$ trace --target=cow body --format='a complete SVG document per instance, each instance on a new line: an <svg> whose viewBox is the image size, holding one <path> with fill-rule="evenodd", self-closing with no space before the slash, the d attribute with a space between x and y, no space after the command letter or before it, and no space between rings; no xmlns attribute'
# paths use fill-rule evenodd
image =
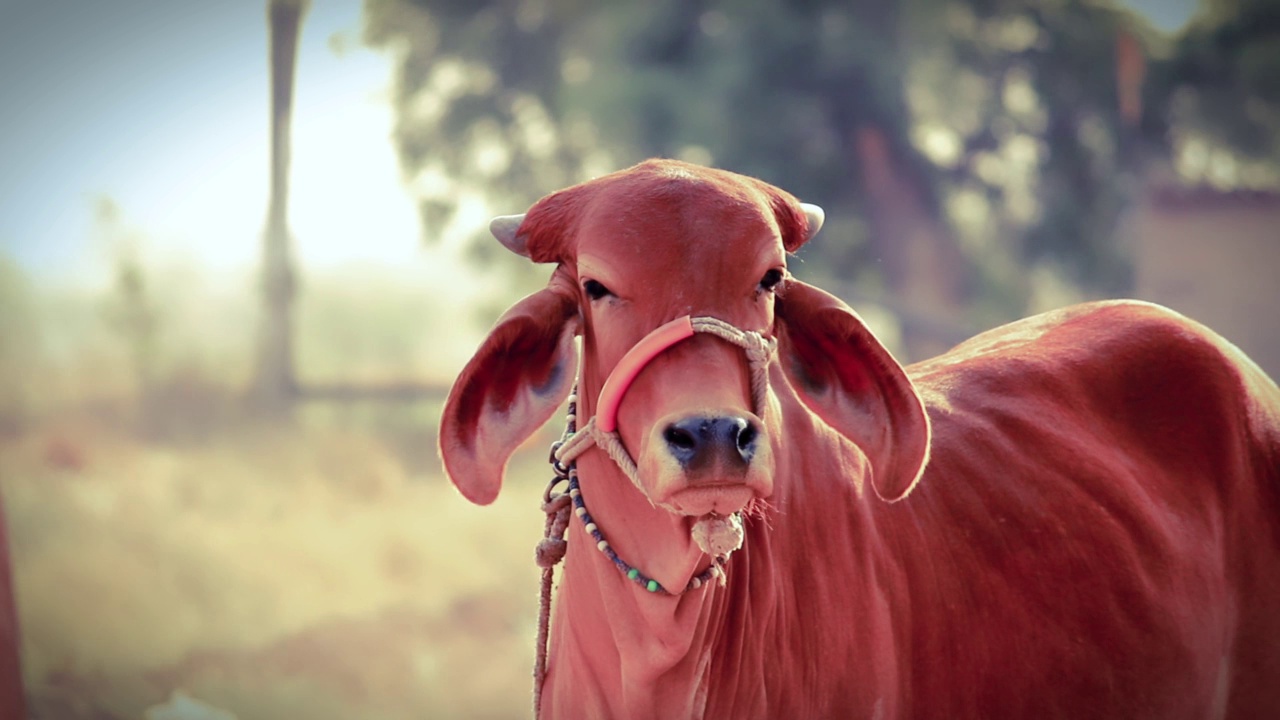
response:
<svg viewBox="0 0 1280 720"><path fill-rule="evenodd" d="M996 330L917 368L913 374L934 420L934 453L924 479L908 501L883 510L912 609L903 619L911 628L911 713L918 717L1051 717L1202 718L1274 716L1280 707L1280 466L1280 393L1255 366L1207 329L1153 305L1112 302L1073 308ZM942 677L946 693L928 691Z"/></svg>
<svg viewBox="0 0 1280 720"><path fill-rule="evenodd" d="M602 232L591 223L625 214L610 192L537 205L520 227L537 244L541 222L564 227L556 237L578 251L545 252L560 263L547 291L510 311L454 388L442 427L442 452L451 476L468 497L484 502L497 492L490 449L505 447L554 412L574 372L565 337L583 336L580 415L588 418L608 370L644 332L685 311L704 312L745 327L766 329L780 344L764 407L751 407L736 351L716 341L687 342L643 371L621 408L621 435L642 469L637 487L600 451L578 459L581 489L613 549L674 589L709 563L687 536L697 511L671 512L682 486L719 498L751 488L744 545L729 558L726 582L675 595L649 594L621 574L579 523L573 523L551 630L549 670L540 696L542 717L725 718L1280 717L1280 390L1239 351L1204 327L1158 306L1130 301L1082 305L995 329L904 373L841 302L799 282L771 297L738 298L736 268L764 256L743 278L759 277L773 246L740 217L775 218L774 243L791 251L799 244L776 195L751 196L736 177L670 163L650 163L598 182L626 187L627 206L645 211L626 231ZM770 443L740 476L725 470L710 481L672 463L660 430L680 418L726 415L745 418ZM713 242L695 215L702 206L728 239ZM621 267L636 274L654 302L644 308ZM627 289L599 297L586 272ZM622 263L597 241L624 244ZM518 347L522 365L501 364ZM679 263L671 246L695 261Z"/></svg>

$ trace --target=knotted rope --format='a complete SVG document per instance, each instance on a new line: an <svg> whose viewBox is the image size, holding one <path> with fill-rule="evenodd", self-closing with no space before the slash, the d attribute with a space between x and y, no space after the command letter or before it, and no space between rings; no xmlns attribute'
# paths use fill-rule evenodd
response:
<svg viewBox="0 0 1280 720"><path fill-rule="evenodd" d="M535 717L540 717L541 695L547 670L547 663L550 608L552 600L554 566L562 560L568 546L564 537L569 521L570 498L567 492L556 492L555 487L565 482L564 478L556 477L549 483L544 495L543 511L547 513L545 536L536 548L536 562L542 569L539 603L539 618L537 636L537 650L534 672L534 701Z"/></svg>
<svg viewBox="0 0 1280 720"><path fill-rule="evenodd" d="M775 339L766 338L759 332L741 330L727 323L712 317L696 317L691 320L695 332L703 332L713 335L743 348L748 362L751 384L752 399L757 413L763 413L766 402L768 386L768 366L776 351L777 343Z"/></svg>
<svg viewBox="0 0 1280 720"><path fill-rule="evenodd" d="M776 350L776 340L767 338L758 332L741 330L723 321L709 317L697 317L690 320L694 331L710 334L743 348L748 362L753 405L757 412L762 412L767 401L768 377L768 366ZM553 454L554 461L566 467L594 444L606 452L622 471L641 492L645 492L639 480L637 466L625 447L618 431L602 431L596 424L596 419L592 418L583 427L581 432L569 433Z"/></svg>

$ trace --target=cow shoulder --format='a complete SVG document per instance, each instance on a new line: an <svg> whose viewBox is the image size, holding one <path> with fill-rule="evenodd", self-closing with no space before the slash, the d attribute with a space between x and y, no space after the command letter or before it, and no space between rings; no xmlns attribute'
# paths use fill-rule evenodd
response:
<svg viewBox="0 0 1280 720"><path fill-rule="evenodd" d="M1125 300L1087 303L1031 317L979 335L940 357L908 368L944 442L997 416L1015 414L1050 434L1072 426L1090 428L1111 443L1136 454L1159 457L1164 463L1212 471L1250 456L1246 463L1276 468L1280 444L1280 390L1255 364L1231 343L1199 323L1166 308L1149 303Z"/></svg>

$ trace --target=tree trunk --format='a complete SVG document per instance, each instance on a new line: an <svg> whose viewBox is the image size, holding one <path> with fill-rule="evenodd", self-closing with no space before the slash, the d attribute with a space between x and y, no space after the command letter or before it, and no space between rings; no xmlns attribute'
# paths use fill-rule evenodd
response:
<svg viewBox="0 0 1280 720"><path fill-rule="evenodd" d="M296 281L292 260L287 219L291 112L298 39L302 15L306 7L305 0L269 0L268 7L271 84L271 181L268 213L264 232L262 273L263 311L259 329L257 362L253 396L258 411L272 419L288 419L296 389L293 373L292 310Z"/></svg>
<svg viewBox="0 0 1280 720"><path fill-rule="evenodd" d="M882 273L894 303L905 310L900 314L903 350L908 361L922 360L947 350L953 343L952 333L936 333L937 327L964 327L963 311L966 306L966 262L949 231L925 199L902 160L896 156L886 134L875 125L864 125L854 130L853 146L861 172L861 185L867 196L864 206L869 210L872 246L882 265ZM917 322L912 318L927 318L929 322Z"/></svg>
<svg viewBox="0 0 1280 720"><path fill-rule="evenodd" d="M845 67L831 79L832 124L841 134L850 165L859 173L850 190L858 195L849 199L850 206L862 208L869 225L869 243L887 290L886 306L893 306L901 329L901 353L908 362L926 359L952 347L955 331L939 332L939 328L965 328L969 266L945 220L921 158L908 139L912 115L906 99L906 62L902 37L908 3L872 2L857 5L857 17L869 44L863 58Z"/></svg>

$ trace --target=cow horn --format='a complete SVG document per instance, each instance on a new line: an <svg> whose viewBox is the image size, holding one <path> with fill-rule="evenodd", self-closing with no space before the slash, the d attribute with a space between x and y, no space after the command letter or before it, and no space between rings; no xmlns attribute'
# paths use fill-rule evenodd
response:
<svg viewBox="0 0 1280 720"><path fill-rule="evenodd" d="M825 213L823 209L817 205L808 203L799 203L806 216L807 220L807 235L806 240L811 239L820 231L825 219Z"/></svg>
<svg viewBox="0 0 1280 720"><path fill-rule="evenodd" d="M531 257L527 244L527 236L518 234L519 229L525 218L525 214L499 216L492 219L489 226L490 231L502 245L516 254L526 257Z"/></svg>

